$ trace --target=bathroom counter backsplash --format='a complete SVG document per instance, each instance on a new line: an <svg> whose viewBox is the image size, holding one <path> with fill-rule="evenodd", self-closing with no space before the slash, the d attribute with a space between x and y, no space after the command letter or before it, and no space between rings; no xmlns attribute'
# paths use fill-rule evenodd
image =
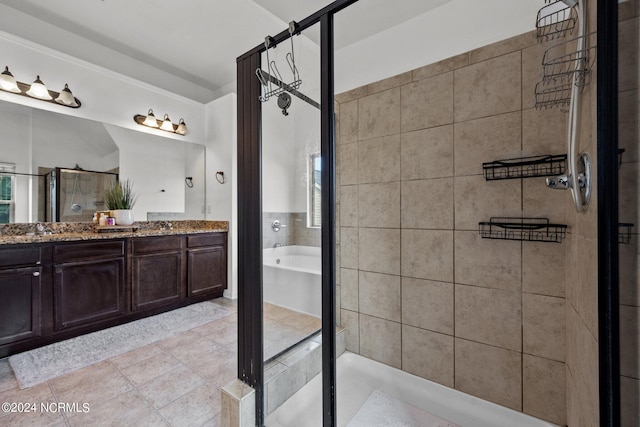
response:
<svg viewBox="0 0 640 427"><path fill-rule="evenodd" d="M34 223L8 224L0 224L0 245L51 242L107 239L137 237L145 237L178 234L189 234L219 232L228 232L228 221L196 220L178 220L176 221L147 221L135 222L132 226L137 227L136 231L93 232L95 225L89 222L69 223L39 223L44 228L45 234L34 234L38 224Z"/></svg>

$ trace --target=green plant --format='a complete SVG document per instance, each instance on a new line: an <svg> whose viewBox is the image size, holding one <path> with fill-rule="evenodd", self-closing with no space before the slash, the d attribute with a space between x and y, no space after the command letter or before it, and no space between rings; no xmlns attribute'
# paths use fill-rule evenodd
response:
<svg viewBox="0 0 640 427"><path fill-rule="evenodd" d="M109 210L123 210L132 209L135 204L137 196L133 191L133 183L127 179L123 182L119 181L111 185L110 189L105 192L105 199L106 205Z"/></svg>

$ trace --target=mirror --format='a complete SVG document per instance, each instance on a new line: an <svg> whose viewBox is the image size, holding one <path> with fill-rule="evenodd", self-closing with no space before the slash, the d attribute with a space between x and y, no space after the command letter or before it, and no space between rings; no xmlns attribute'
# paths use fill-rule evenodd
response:
<svg viewBox="0 0 640 427"><path fill-rule="evenodd" d="M117 176L133 181L137 200L133 213L136 221L157 220L205 219L205 145L179 141L98 122L0 101L0 180L3 194L0 209L0 223L12 222L21 223L58 220L68 222L90 221L95 211L106 210L101 191ZM58 170L58 179L51 179Z"/></svg>

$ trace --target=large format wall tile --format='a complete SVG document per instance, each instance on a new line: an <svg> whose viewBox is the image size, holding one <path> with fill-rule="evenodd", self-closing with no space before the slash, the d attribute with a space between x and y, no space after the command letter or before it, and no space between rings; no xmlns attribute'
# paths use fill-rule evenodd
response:
<svg viewBox="0 0 640 427"><path fill-rule="evenodd" d="M521 333L522 324L521 319L521 294L516 292L462 285L455 285L455 336L520 352L522 346Z"/></svg>
<svg viewBox="0 0 640 427"><path fill-rule="evenodd" d="M372 183L394 181L400 181L400 135L393 135L359 142L358 147L358 175L359 183Z"/></svg>
<svg viewBox="0 0 640 427"><path fill-rule="evenodd" d="M567 248L565 244L553 244L541 242L528 242L522 245L522 286L523 292L561 297L565 297L565 276L566 256Z"/></svg>
<svg viewBox="0 0 640 427"><path fill-rule="evenodd" d="M483 174L483 163L499 160L521 157L521 112L517 111L479 119L456 123L454 127L455 131L455 176Z"/></svg>
<svg viewBox="0 0 640 427"><path fill-rule="evenodd" d="M359 207L359 223L360 227L393 228L400 228L400 182L389 182L387 183L365 184L360 185L357 202Z"/></svg>
<svg viewBox="0 0 640 427"><path fill-rule="evenodd" d="M544 109L537 109L533 108L522 111L522 136L523 156L554 155L566 153L567 135L567 125L568 115L561 110L556 108Z"/></svg>
<svg viewBox="0 0 640 427"><path fill-rule="evenodd" d="M341 203L340 204L340 221L342 226L358 227L358 185L339 186Z"/></svg>
<svg viewBox="0 0 640 427"><path fill-rule="evenodd" d="M399 322L401 321L401 296L400 276L391 275L361 271L359 274L359 308L360 312L369 315Z"/></svg>
<svg viewBox="0 0 640 427"><path fill-rule="evenodd" d="M406 180L445 177L453 176L453 154L454 148L453 129L453 125L448 125L401 134L401 161L402 179Z"/></svg>
<svg viewBox="0 0 640 427"><path fill-rule="evenodd" d="M565 299L561 298L538 295L523 294L523 352L530 354L564 362L565 358L565 318L566 314L565 309Z"/></svg>
<svg viewBox="0 0 640 427"><path fill-rule="evenodd" d="M488 221L492 217L521 217L521 183L517 180L486 181L483 176L476 176L455 177L455 229L460 230L477 230L479 221Z"/></svg>
<svg viewBox="0 0 640 427"><path fill-rule="evenodd" d="M364 356L400 369L402 360L401 355L401 324L387 320L374 317L363 314L360 314L360 354Z"/></svg>
<svg viewBox="0 0 640 427"><path fill-rule="evenodd" d="M521 53L520 51L498 57L459 69L454 71L454 110L455 122L457 122L509 112L520 110L521 106Z"/></svg>
<svg viewBox="0 0 640 427"><path fill-rule="evenodd" d="M521 242L502 240L484 239L475 231L455 231L455 278L457 283L517 291L521 290Z"/></svg>
<svg viewBox="0 0 640 427"><path fill-rule="evenodd" d="M448 282L453 282L453 231L402 229L402 276Z"/></svg>
<svg viewBox="0 0 640 427"><path fill-rule="evenodd" d="M341 311L341 323L345 330L345 340L346 350L360 355L360 343L359 314L356 312L343 309Z"/></svg>
<svg viewBox="0 0 640 427"><path fill-rule="evenodd" d="M521 353L457 338L455 342L455 388L466 393L518 410L522 410L522 403L521 398L522 388Z"/></svg>
<svg viewBox="0 0 640 427"><path fill-rule="evenodd" d="M340 185L342 186L354 184L358 184L358 143L351 143L347 144L343 144L338 147L338 169L340 177Z"/></svg>
<svg viewBox="0 0 640 427"><path fill-rule="evenodd" d="M384 136L398 134L400 130L400 88L396 88L364 97L358 100L358 140L364 140Z"/></svg>
<svg viewBox="0 0 640 427"><path fill-rule="evenodd" d="M523 354L523 412L542 419L547 420L559 425L565 425L566 416L565 401L565 365L563 363Z"/></svg>
<svg viewBox="0 0 640 427"><path fill-rule="evenodd" d="M360 270L399 275L400 273L400 229L359 228L359 266Z"/></svg>
<svg viewBox="0 0 640 427"><path fill-rule="evenodd" d="M427 78L402 86L401 97L401 109L402 131L405 132L453 123L453 72L446 73Z"/></svg>
<svg viewBox="0 0 640 427"><path fill-rule="evenodd" d="M358 270L353 269L341 268L340 271L341 299L341 308L358 312L359 287L358 278Z"/></svg>
<svg viewBox="0 0 640 427"><path fill-rule="evenodd" d="M341 227L340 233L341 237L340 241L341 255L341 267L357 269L358 267L358 228L352 227Z"/></svg>
<svg viewBox="0 0 640 427"><path fill-rule="evenodd" d="M620 308L620 369L621 375L636 378L640 378L640 360L637 358L640 353L640 308L638 307L621 305Z"/></svg>
<svg viewBox="0 0 640 427"><path fill-rule="evenodd" d="M453 219L454 215L453 206L453 178L442 178L436 179L405 181L402 183L401 210L401 218L402 228L427 229L453 229Z"/></svg>
<svg viewBox="0 0 640 427"><path fill-rule="evenodd" d="M402 370L421 377L450 387L454 387L454 337L432 332L409 326L403 324L402 331Z"/></svg>
<svg viewBox="0 0 640 427"><path fill-rule="evenodd" d="M454 292L454 285L449 283L402 277L402 320L403 324L451 335L453 334Z"/></svg>
<svg viewBox="0 0 640 427"><path fill-rule="evenodd" d="M342 144L354 142L358 141L358 104L356 100L349 102L340 104L339 115L339 135L338 142Z"/></svg>

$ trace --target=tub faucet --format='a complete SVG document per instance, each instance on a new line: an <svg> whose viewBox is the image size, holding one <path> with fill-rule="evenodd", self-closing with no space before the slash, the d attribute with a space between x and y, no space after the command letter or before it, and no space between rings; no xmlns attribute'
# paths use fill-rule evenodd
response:
<svg viewBox="0 0 640 427"><path fill-rule="evenodd" d="M273 247L276 248L284 246L280 243L275 243Z"/></svg>

